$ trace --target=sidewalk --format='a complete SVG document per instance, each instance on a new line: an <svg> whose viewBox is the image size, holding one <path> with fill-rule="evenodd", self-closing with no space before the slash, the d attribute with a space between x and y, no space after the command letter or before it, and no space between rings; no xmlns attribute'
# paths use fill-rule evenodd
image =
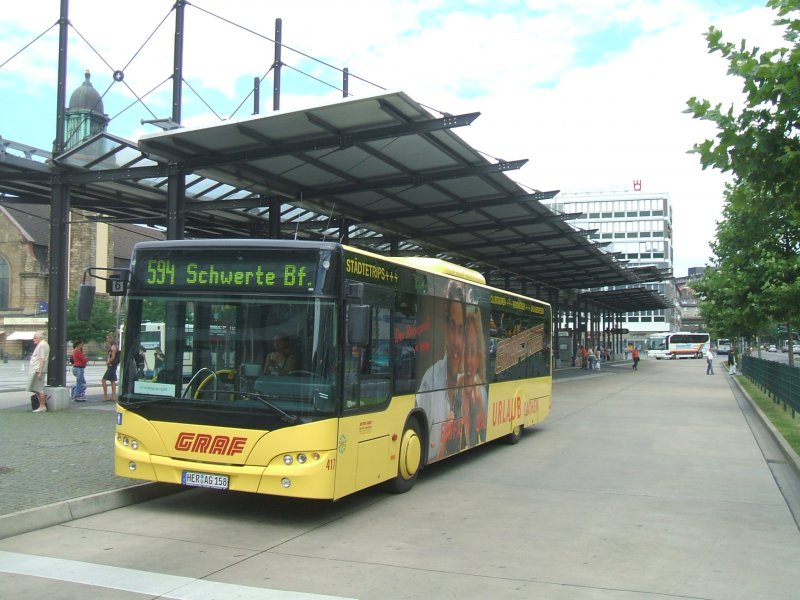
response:
<svg viewBox="0 0 800 600"><path fill-rule="evenodd" d="M89 387L86 403L71 403L69 409L36 414L31 413L30 393L25 391L0 392L0 473L0 538L128 504L143 496L150 497L160 486L143 486L139 481L117 477L114 473L113 448L115 425L115 402L102 402L102 389ZM141 487L153 487L147 491Z"/></svg>

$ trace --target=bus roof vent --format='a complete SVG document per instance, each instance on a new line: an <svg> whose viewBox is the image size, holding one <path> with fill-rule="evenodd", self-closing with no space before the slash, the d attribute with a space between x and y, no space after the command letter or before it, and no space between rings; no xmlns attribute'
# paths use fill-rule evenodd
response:
<svg viewBox="0 0 800 600"><path fill-rule="evenodd" d="M392 257L393 261L400 262L414 268L456 277L466 280L482 284L486 283L484 276L477 271L446 261L442 259L426 257Z"/></svg>

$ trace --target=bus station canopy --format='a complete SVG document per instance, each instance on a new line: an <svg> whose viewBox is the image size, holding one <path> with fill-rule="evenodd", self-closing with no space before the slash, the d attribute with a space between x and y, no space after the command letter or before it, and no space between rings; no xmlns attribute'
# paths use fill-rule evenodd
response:
<svg viewBox="0 0 800 600"><path fill-rule="evenodd" d="M492 284L531 292L539 286L566 291L621 285L634 286L669 278L672 274L653 268L631 268L567 222L580 215L556 213L540 202L558 192L525 189L507 175L528 160L489 160L453 131L472 124L480 113L437 116L401 91L295 111L278 112L196 128L177 128L145 136L136 144L103 132L60 156L44 160L34 152L16 156L0 146L0 189L3 201L50 202L51 186L56 180L69 185L71 207L97 213L99 219L165 226L166 222L169 174L183 175L186 198L181 200L185 237L274 237L338 240L382 254L437 256L482 272ZM608 296L609 307L617 302L617 310L647 310L628 301L637 295Z"/></svg>
<svg viewBox="0 0 800 600"><path fill-rule="evenodd" d="M653 290L641 287L631 287L633 288L592 291L579 294L578 299L584 301L589 300L612 311L624 313L626 312L645 311L666 309L671 307L664 297Z"/></svg>

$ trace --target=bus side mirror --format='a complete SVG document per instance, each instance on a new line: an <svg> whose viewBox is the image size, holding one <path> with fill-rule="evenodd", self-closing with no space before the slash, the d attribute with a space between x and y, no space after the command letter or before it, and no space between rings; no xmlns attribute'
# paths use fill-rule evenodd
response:
<svg viewBox="0 0 800 600"><path fill-rule="evenodd" d="M83 321L88 321L90 317L93 305L95 294L95 286L87 284L80 284L78 291L76 310L78 320Z"/></svg>
<svg viewBox="0 0 800 600"><path fill-rule="evenodd" d="M370 337L370 306L361 304L352 304L348 306L348 340L350 344L361 346L365 346L369 343Z"/></svg>

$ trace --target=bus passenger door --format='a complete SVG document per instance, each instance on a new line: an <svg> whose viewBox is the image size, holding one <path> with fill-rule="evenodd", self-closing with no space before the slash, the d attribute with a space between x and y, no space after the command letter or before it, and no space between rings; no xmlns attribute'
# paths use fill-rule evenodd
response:
<svg viewBox="0 0 800 600"><path fill-rule="evenodd" d="M365 347L347 343L345 349L344 390L343 414L339 424L335 493L337 498L387 479L390 472L392 478L397 467L390 468L389 434L384 419L380 418L389 403L392 388L391 323L392 295L381 290L366 290L363 302L370 306L370 341Z"/></svg>

